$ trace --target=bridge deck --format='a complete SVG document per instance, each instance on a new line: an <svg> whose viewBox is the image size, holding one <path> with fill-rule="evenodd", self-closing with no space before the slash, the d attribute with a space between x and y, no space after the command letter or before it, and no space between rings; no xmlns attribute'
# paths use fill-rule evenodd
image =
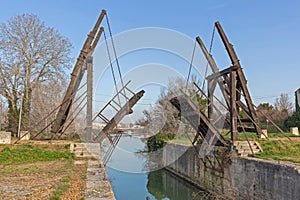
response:
<svg viewBox="0 0 300 200"><path fill-rule="evenodd" d="M190 124L197 133L192 144L195 145L199 139L199 137L206 140L209 144L225 145L229 144L227 142L220 133L218 129L211 123L207 117L195 104L187 95L181 95L171 99L170 101L174 107L176 107L179 111L181 116L183 116Z"/></svg>

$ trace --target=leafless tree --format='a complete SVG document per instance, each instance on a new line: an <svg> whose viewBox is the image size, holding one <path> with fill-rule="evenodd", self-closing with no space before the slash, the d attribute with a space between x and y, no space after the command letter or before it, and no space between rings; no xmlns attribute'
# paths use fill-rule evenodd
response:
<svg viewBox="0 0 300 200"><path fill-rule="evenodd" d="M270 119L277 124L278 124L285 120L291 114L292 110L292 103L289 101L288 96L287 94L282 94L280 97L275 100L275 102L274 106L269 103L264 103L260 104L257 108L257 115L260 122L265 122L268 120L266 119Z"/></svg>
<svg viewBox="0 0 300 200"><path fill-rule="evenodd" d="M58 80L56 81L47 81L47 84L40 84L35 86L35 88L32 93L32 97L30 115L30 119L32 119L29 124L33 131L40 131L54 120L55 115L51 115L39 124L36 125L37 122L44 118L56 108L60 104L63 97L63 89L61 89L66 87L65 81L62 82ZM44 131L44 134L49 132L50 131L50 127Z"/></svg>
<svg viewBox="0 0 300 200"><path fill-rule="evenodd" d="M63 79L65 70L70 67L71 59L70 54L71 46L70 42L65 38L63 37L53 28L46 27L45 25L37 16L29 14L24 14L12 18L6 23L0 24L0 80L1 86L0 94L6 98L8 103L9 121L9 127L11 131L16 131L16 124L20 107L22 106L24 120L23 128L28 128L29 120L28 122L33 91L42 84L48 84L50 80Z"/></svg>
<svg viewBox="0 0 300 200"><path fill-rule="evenodd" d="M162 132L171 132L176 133L179 128L181 123L178 110L170 103L170 99L176 96L181 95L184 93L192 97L195 93L195 89L191 83L187 83L183 78L179 77L169 81L167 88L162 90L158 99L155 105L149 110L144 111L145 118L140 120L139 123L149 126L151 130L156 130ZM195 102L200 104L199 101L200 97L195 96ZM195 77L191 79L195 79Z"/></svg>
<svg viewBox="0 0 300 200"><path fill-rule="evenodd" d="M275 100L275 109L280 111L281 112L287 112L288 114L292 113L293 105L293 104L290 100L289 102L289 98L288 94L281 94L280 97Z"/></svg>
<svg viewBox="0 0 300 200"><path fill-rule="evenodd" d="M7 125L7 108L3 100L2 99L0 95L0 131L4 129Z"/></svg>

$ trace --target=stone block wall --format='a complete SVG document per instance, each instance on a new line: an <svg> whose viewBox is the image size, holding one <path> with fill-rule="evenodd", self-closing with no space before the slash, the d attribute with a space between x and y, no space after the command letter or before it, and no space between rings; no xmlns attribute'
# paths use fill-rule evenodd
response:
<svg viewBox="0 0 300 200"><path fill-rule="evenodd" d="M298 127L291 127L290 129L290 133L295 134L293 135L299 136L299 132Z"/></svg>
<svg viewBox="0 0 300 200"><path fill-rule="evenodd" d="M26 140L24 141L29 140L30 140L30 133L27 131L21 131L20 133L20 137L21 139L19 140Z"/></svg>
<svg viewBox="0 0 300 200"><path fill-rule="evenodd" d="M283 199L298 200L300 196L300 166L290 164L286 164L258 159L250 158L244 158L234 157L230 159L225 156L226 149L218 148L214 149L215 155L211 154L207 156L207 158L202 157L191 147L177 160L168 166L166 169L194 184L205 190L209 191L228 199ZM174 150L164 153L163 159L167 164L169 157L172 158L177 155L171 155L177 152ZM173 145L175 149L177 145Z"/></svg>
<svg viewBox="0 0 300 200"><path fill-rule="evenodd" d="M0 131L0 144L11 144L11 132Z"/></svg>

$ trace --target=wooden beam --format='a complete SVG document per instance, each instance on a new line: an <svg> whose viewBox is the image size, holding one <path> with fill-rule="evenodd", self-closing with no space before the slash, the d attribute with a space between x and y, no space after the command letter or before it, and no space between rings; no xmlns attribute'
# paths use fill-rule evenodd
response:
<svg viewBox="0 0 300 200"><path fill-rule="evenodd" d="M235 51L232 44L229 41L222 27L219 22L216 22L215 25L223 42L225 47L227 51L233 66L237 66L238 67L237 72L237 79L239 79L240 83L239 87L240 87L242 92L243 92L245 99L249 112L250 116L253 120L255 122L254 125L256 129L258 134L262 134L262 132L259 126L259 121L257 117L251 97L247 87L247 81L241 67L239 60Z"/></svg>
<svg viewBox="0 0 300 200"><path fill-rule="evenodd" d="M214 106L213 105L214 93L216 86L216 81L214 80L208 80L208 85L207 83L208 87L207 91L208 93L207 97L208 103L208 118L211 122L211 118L213 115Z"/></svg>
<svg viewBox="0 0 300 200"><path fill-rule="evenodd" d="M104 134L108 136L108 137L110 140L109 135L121 120L127 115L131 113L132 113L132 108L141 98L144 94L145 92L146 91L142 90L139 92L129 99L129 100L120 110L107 124L98 134L95 139L95 141L98 141L100 137Z"/></svg>
<svg viewBox="0 0 300 200"><path fill-rule="evenodd" d="M206 77L207 80L215 79L221 76L227 75L228 74L232 71L234 71L238 69L238 66L232 66L216 73L214 73Z"/></svg>
<svg viewBox="0 0 300 200"><path fill-rule="evenodd" d="M237 123L237 118L236 101L236 83L235 85L236 79L236 71L231 71L230 76L231 82L230 93L231 91L230 98L231 103L230 110L230 117L231 125L230 123L231 138L232 142L233 142L238 140Z"/></svg>
<svg viewBox="0 0 300 200"><path fill-rule="evenodd" d="M206 115L202 112L201 111L189 97L185 95L182 95L175 97L170 100L171 104L181 113L181 117L182 115L198 133L199 130L207 140L208 138L208 143L210 144L217 139L218 140L220 144L222 144L226 146L228 143L220 133L216 127L211 123L210 122Z"/></svg>
<svg viewBox="0 0 300 200"><path fill-rule="evenodd" d="M83 46L75 64L73 70L71 74L71 79L68 87L65 94L62 102L64 102L60 108L56 116L56 118L52 126L51 131L52 133L56 133L60 132L61 128L65 123L71 108L74 96L76 94L85 71L85 69L83 66L85 59L89 56L91 56L96 46L103 31L103 27L99 28L102 21L107 11L103 10L102 11L97 21L92 30L89 34ZM95 38L96 35L96 40Z"/></svg>
<svg viewBox="0 0 300 200"><path fill-rule="evenodd" d="M210 55L206 48L200 37L199 36L195 38L205 56L214 74L219 72L219 70L211 54ZM218 84L223 95L225 100L228 107L230 106L230 100L228 96L228 93L227 95L224 86L223 81L220 76L218 79L217 77L218 83Z"/></svg>

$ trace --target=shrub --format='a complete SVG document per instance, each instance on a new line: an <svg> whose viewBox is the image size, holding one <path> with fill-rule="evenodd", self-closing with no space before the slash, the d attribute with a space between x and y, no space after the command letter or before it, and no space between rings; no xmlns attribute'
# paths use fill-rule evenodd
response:
<svg viewBox="0 0 300 200"><path fill-rule="evenodd" d="M149 137L149 140L148 138L147 143L148 151L151 152L158 150L158 149L163 148L165 142L171 140L175 138L175 134L173 133L163 133L159 132L159 133L153 136Z"/></svg>
<svg viewBox="0 0 300 200"><path fill-rule="evenodd" d="M287 118L284 122L284 125L286 129L289 129L291 127L298 127L300 130L300 111L295 112L292 116L291 116Z"/></svg>

